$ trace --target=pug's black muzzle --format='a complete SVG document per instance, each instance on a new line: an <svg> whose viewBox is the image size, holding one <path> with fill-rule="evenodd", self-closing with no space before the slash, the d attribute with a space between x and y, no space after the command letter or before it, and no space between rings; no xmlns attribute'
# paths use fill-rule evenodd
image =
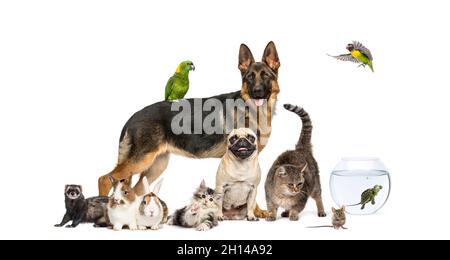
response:
<svg viewBox="0 0 450 260"><path fill-rule="evenodd" d="M246 139L244 138L240 138L242 139L237 140L234 144L229 147L229 150L238 158L243 160L248 158L249 157L254 153L256 149L256 145L255 145L251 143Z"/></svg>

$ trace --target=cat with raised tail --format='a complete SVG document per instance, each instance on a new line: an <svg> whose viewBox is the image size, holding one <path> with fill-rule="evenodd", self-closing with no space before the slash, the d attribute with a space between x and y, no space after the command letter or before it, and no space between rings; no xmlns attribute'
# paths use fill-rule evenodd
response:
<svg viewBox="0 0 450 260"><path fill-rule="evenodd" d="M297 221L306 204L309 197L312 197L316 202L319 217L326 217L321 195L321 188L319 172L319 167L313 155L311 142L312 126L311 120L309 115L303 108L285 103L284 108L298 115L302 121L302 128L299 140L294 150L290 150L283 153L276 159L269 171L265 184L266 199L269 215L265 220L274 222L277 218L277 212L280 207L285 209L281 216L288 217L292 221Z"/></svg>

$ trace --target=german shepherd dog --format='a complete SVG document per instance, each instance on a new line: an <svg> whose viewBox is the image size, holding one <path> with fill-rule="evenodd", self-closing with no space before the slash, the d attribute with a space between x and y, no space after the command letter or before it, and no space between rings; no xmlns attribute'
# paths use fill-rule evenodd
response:
<svg viewBox="0 0 450 260"><path fill-rule="evenodd" d="M137 194L144 194L143 178L147 177L150 184L161 175L168 165L170 154L173 153L193 158L222 158L227 149L227 133L207 134L203 132L199 134L186 133L174 134L171 128L172 119L180 112L171 110L173 103L164 101L146 107L133 115L124 126L120 136L118 163L113 171L99 178L98 183L100 196L108 196L112 186L110 176L115 180L130 179L135 174L140 174L140 179L135 188ZM255 62L251 51L245 44L241 44L239 54L239 63L238 67L241 72L242 80L242 86L240 91L220 95L208 98L185 100L193 106L195 101L204 103L210 99L218 100L225 106L227 100L240 101L250 104L256 105L256 109L260 109L262 103L265 104L266 111L262 113L266 118L268 126L265 131L261 131L261 114L255 117L245 118L246 122L257 122L258 150L262 151L267 141L262 142L259 140L269 138L271 130L270 126L274 108L279 90L277 81L280 62L274 42L269 42L265 49L261 62ZM202 111L203 118L212 112ZM226 124L221 120L220 124ZM223 113L229 112L224 109Z"/></svg>

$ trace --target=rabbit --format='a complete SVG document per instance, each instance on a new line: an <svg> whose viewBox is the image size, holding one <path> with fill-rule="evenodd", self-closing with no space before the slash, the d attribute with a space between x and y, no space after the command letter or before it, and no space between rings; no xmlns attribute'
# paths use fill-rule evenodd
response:
<svg viewBox="0 0 450 260"><path fill-rule="evenodd" d="M157 230L161 228L164 223L167 223L168 217L168 208L165 202L161 200L158 196L162 183L162 178L154 187L152 192L147 193L142 200L140 204L139 209L137 216L137 224L139 230L145 230L149 228L153 230Z"/></svg>
<svg viewBox="0 0 450 260"><path fill-rule="evenodd" d="M138 196L135 192L131 185L129 180L125 179L117 181L110 177L111 182L113 183L114 191L111 197L110 197L107 209L109 221L115 231L121 231L125 225L131 230L138 230L137 221L137 215L139 210L139 206L144 196ZM148 183L146 179L144 183Z"/></svg>

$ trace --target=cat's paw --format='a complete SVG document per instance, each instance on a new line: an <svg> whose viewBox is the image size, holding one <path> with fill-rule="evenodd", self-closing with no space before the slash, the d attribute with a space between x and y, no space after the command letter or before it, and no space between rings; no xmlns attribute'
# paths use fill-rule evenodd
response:
<svg viewBox="0 0 450 260"><path fill-rule="evenodd" d="M289 215L289 220L292 221L298 221L299 220L299 216L297 215L291 215L290 217Z"/></svg>
<svg viewBox="0 0 450 260"><path fill-rule="evenodd" d="M318 212L318 217L325 217L328 215L324 212Z"/></svg>
<svg viewBox="0 0 450 260"><path fill-rule="evenodd" d="M160 225L153 225L155 226L151 226L151 230L159 230L160 229Z"/></svg>
<svg viewBox="0 0 450 260"><path fill-rule="evenodd" d="M259 219L253 215L249 215L248 217L247 215L247 220L250 221L259 221Z"/></svg>
<svg viewBox="0 0 450 260"><path fill-rule="evenodd" d="M68 225L64 227L68 228L75 228L75 226L71 225Z"/></svg>
<svg viewBox="0 0 450 260"><path fill-rule="evenodd" d="M59 224L55 224L54 227L62 227L64 225Z"/></svg>
<svg viewBox="0 0 450 260"><path fill-rule="evenodd" d="M198 231L207 231L211 229L212 228L208 227L210 226L204 223L201 224L196 227L197 232Z"/></svg>
<svg viewBox="0 0 450 260"><path fill-rule="evenodd" d="M223 214L218 214L217 216L217 220L220 221L226 220L225 219L225 218Z"/></svg>
<svg viewBox="0 0 450 260"><path fill-rule="evenodd" d="M268 221L272 222L276 220L276 216L268 216L267 218L266 216L266 221Z"/></svg>
<svg viewBox="0 0 450 260"><path fill-rule="evenodd" d="M148 227L139 225L138 228L139 230L144 231L148 229L146 228Z"/></svg>

